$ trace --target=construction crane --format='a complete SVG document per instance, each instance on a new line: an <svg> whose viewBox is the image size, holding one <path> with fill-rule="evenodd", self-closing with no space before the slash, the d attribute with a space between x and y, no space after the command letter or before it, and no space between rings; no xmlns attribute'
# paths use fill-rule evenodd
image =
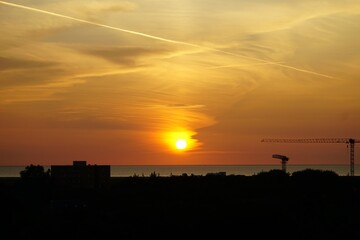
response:
<svg viewBox="0 0 360 240"><path fill-rule="evenodd" d="M354 151L355 143L360 143L360 139L346 138L312 138L306 139L307 138L303 139L262 139L261 142L265 142L284 143L346 143L350 149L350 176L354 176Z"/></svg>
<svg viewBox="0 0 360 240"><path fill-rule="evenodd" d="M289 159L287 156L277 154L273 154L272 157L274 158L281 159L282 169L285 173L286 171L286 164Z"/></svg>

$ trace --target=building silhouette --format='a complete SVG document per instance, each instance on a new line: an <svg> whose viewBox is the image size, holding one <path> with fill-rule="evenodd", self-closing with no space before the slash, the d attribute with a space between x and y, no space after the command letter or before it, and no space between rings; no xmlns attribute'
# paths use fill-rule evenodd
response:
<svg viewBox="0 0 360 240"><path fill-rule="evenodd" d="M85 161L73 161L73 165L51 165L51 178L55 185L64 187L83 188L101 188L107 186L110 181L110 165L90 165Z"/></svg>

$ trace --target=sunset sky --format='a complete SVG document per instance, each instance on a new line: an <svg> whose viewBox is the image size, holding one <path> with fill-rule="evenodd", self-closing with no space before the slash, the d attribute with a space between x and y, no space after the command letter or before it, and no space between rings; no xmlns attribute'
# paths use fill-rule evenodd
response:
<svg viewBox="0 0 360 240"><path fill-rule="evenodd" d="M289 156L289 164L349 164L347 144L289 144L261 143L262 138L312 138L333 137L360 138L360 0L301 0L131 0L127 1L109 0L13 0L9 2L0 1L0 165L49 164L71 164L73 160L85 160L92 164L132 165L145 164L177 165L184 164L278 164L279 160L271 157L275 153ZM188 146L183 150L175 149L177 139L185 139ZM355 147L355 163L360 163L360 147Z"/></svg>

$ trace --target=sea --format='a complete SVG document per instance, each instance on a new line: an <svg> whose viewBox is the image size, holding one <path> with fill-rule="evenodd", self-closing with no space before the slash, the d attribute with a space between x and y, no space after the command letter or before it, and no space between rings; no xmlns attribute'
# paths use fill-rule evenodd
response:
<svg viewBox="0 0 360 240"><path fill-rule="evenodd" d="M143 176L150 176L150 174L154 173L159 176L179 176L183 174L191 175L204 176L209 173L217 173L222 172L228 175L241 175L250 176L258 174L258 173L275 169L281 169L281 165L111 165L111 177L120 177ZM292 165L288 164L286 167L286 171L291 174L296 171L299 171L307 169L328 170L336 173L341 176L345 176L350 175L350 165ZM20 177L20 171L24 170L26 166L0 166L0 177ZM354 165L354 176L360 176L360 165ZM44 166L45 171L51 167L49 166Z"/></svg>

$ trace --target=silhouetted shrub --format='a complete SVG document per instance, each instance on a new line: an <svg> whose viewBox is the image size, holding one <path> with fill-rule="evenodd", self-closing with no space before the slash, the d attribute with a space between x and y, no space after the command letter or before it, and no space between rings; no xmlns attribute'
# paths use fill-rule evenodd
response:
<svg viewBox="0 0 360 240"><path fill-rule="evenodd" d="M290 174L282 170L277 169L273 169L271 170L264 172L266 171L264 171L254 175L255 177L259 177L274 178L287 178L291 175Z"/></svg>
<svg viewBox="0 0 360 240"><path fill-rule="evenodd" d="M226 176L226 172L217 172L215 173L207 173L206 176L209 177L225 177Z"/></svg>
<svg viewBox="0 0 360 240"><path fill-rule="evenodd" d="M329 170L325 170L313 169L307 168L307 169L299 171L293 172L291 176L296 179L305 179L322 178L337 178L338 176L338 174L334 172Z"/></svg>

